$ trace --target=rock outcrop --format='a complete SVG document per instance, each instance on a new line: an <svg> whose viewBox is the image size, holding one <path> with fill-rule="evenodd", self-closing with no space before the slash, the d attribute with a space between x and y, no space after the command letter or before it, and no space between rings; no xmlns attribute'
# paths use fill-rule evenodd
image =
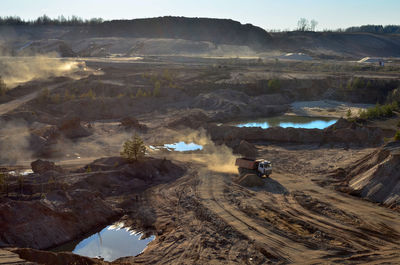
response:
<svg viewBox="0 0 400 265"><path fill-rule="evenodd" d="M33 161L31 164L32 171L35 173L41 174L46 172L49 171L63 172L63 170L60 166L56 166L54 162L38 159L38 160Z"/></svg>
<svg viewBox="0 0 400 265"><path fill-rule="evenodd" d="M81 120L77 117L74 117L70 118L64 119L58 127L59 131L67 138L73 139L77 138L86 137L92 134L85 128L81 125Z"/></svg>

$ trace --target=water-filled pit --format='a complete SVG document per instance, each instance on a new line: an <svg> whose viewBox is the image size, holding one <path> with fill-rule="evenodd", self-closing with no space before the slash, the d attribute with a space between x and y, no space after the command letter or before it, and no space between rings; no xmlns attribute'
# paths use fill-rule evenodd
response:
<svg viewBox="0 0 400 265"><path fill-rule="evenodd" d="M240 127L260 127L264 129L271 127L281 127L286 128L290 127L294 128L317 129L323 129L328 127L336 123L337 119L332 118L320 117L308 117L287 115L278 116L254 120L245 122L234 123L235 126Z"/></svg>
<svg viewBox="0 0 400 265"><path fill-rule="evenodd" d="M164 144L164 148L165 147L174 151L184 152L187 151L191 151L202 150L203 148L203 146L192 142L193 143L187 143L183 141L172 144Z"/></svg>
<svg viewBox="0 0 400 265"><path fill-rule="evenodd" d="M149 145L150 149L155 150L166 149L170 151L186 152L189 151L198 151L203 149L203 146L192 142L191 143L187 143L183 141L182 141L171 144L165 144L161 146L150 146Z"/></svg>
<svg viewBox="0 0 400 265"><path fill-rule="evenodd" d="M141 240L143 234L142 234L124 227L122 223L116 223L106 227L99 232L91 235L79 242L70 243L53 250L56 251L71 251L75 254L95 258L102 258L106 261L113 261L121 257L132 256L136 256L143 252L149 243L155 239L155 235Z"/></svg>

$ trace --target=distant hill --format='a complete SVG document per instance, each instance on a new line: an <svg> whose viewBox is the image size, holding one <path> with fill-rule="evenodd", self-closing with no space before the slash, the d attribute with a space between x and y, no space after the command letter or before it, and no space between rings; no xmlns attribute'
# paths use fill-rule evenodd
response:
<svg viewBox="0 0 400 265"><path fill-rule="evenodd" d="M227 19L196 18L176 17L160 17L156 18L125 20L117 20L107 21L99 24L88 26L71 31L65 38L71 37L75 38L82 37L119 37L142 38L163 38L182 39L196 41L210 41L217 44L246 45L255 48L259 48L268 46L273 38L263 29L249 24L242 24L239 22Z"/></svg>
<svg viewBox="0 0 400 265"><path fill-rule="evenodd" d="M184 54L242 56L273 53L273 54L296 53L303 53L314 58L354 59L358 60L364 57L400 57L400 34L389 33L397 30L396 26L385 27L373 26L352 28L345 32L305 32L301 31L269 33L259 27L227 19L172 17L164 17L140 19L103 21L101 19L84 21L77 18L65 21L53 20L46 17L41 17L34 21L28 22L15 19L0 19L0 54L26 54L47 53L53 51L57 52L62 56L107 56L111 54L121 54L127 56L169 54ZM367 32L355 32L360 30L381 32L380 34Z"/></svg>

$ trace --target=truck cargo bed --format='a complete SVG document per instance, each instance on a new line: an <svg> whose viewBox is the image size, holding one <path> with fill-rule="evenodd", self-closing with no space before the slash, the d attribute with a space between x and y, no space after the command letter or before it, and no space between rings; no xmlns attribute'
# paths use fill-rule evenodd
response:
<svg viewBox="0 0 400 265"><path fill-rule="evenodd" d="M242 168L253 169L257 168L256 167L256 160L252 159L244 158L237 158L236 161L235 165Z"/></svg>

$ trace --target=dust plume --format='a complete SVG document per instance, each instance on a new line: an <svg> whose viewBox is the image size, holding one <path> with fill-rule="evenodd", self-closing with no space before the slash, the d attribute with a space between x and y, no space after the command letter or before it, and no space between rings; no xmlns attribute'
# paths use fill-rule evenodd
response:
<svg viewBox="0 0 400 265"><path fill-rule="evenodd" d="M112 131L107 128L103 129L101 125L96 125L99 127L95 129L92 135L80 139L72 140L63 137L55 144L54 149L60 151L62 155L63 159L77 159L92 158L96 159L101 157L112 156L119 156L122 149L122 146L125 141L132 137L132 133L130 133L123 131Z"/></svg>
<svg viewBox="0 0 400 265"><path fill-rule="evenodd" d="M201 129L197 131L191 130L186 130L177 132L177 135L173 135L174 139L188 143L192 142L203 146L203 151L198 153L185 154L183 155L177 154L177 159L188 159L205 165L209 170L222 173L237 173L237 167L235 166L235 162L237 157L233 154L232 149L224 145L216 145L211 139L207 133L205 129Z"/></svg>
<svg viewBox="0 0 400 265"><path fill-rule="evenodd" d="M8 87L12 88L22 83L30 81L34 79L44 79L57 76L72 76L79 71L86 71L87 69L84 62L79 62L74 60L57 58L57 55L51 53L46 55L39 55L27 57L14 57L6 56L0 57L0 75Z"/></svg>
<svg viewBox="0 0 400 265"><path fill-rule="evenodd" d="M5 164L12 165L18 164L21 161L25 161L30 159L32 154L30 150L30 134L28 126L25 122L21 121L8 122L0 121L0 164L3 165Z"/></svg>

